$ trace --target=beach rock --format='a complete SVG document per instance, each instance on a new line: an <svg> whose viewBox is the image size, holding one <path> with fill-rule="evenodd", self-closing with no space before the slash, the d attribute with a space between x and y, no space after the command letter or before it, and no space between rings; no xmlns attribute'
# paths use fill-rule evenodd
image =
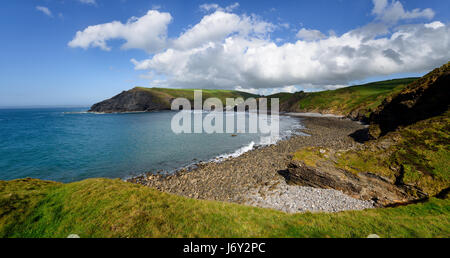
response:
<svg viewBox="0 0 450 258"><path fill-rule="evenodd" d="M396 185L396 182L372 173L367 172L356 175L342 169L337 168L331 164L323 163L318 165L318 167L310 167L299 161L292 161L283 175L288 183L296 185L307 186L325 189L333 189L341 191L350 196L363 200L371 200L375 202L377 206L386 206L395 203L403 203L418 199L417 195L411 195L411 186L403 185ZM424 195L418 198L427 197Z"/></svg>

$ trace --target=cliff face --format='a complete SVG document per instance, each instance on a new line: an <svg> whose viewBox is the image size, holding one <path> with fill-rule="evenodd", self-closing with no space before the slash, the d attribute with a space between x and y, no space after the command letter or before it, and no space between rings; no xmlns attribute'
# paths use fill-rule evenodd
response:
<svg viewBox="0 0 450 258"><path fill-rule="evenodd" d="M170 98L166 99L162 99L148 91L138 90L136 88L128 91L124 91L110 99L103 101L93 105L89 111L90 112L115 113L113 112L140 112L160 110L166 110L170 109Z"/></svg>
<svg viewBox="0 0 450 258"><path fill-rule="evenodd" d="M434 70L418 80L410 84L403 90L399 93L386 99L371 115L369 119L371 124L370 131L371 136L376 138L396 129L400 126L406 126L422 120L442 114L447 111L450 103L450 62Z"/></svg>
<svg viewBox="0 0 450 258"><path fill-rule="evenodd" d="M194 99L194 89L175 89L153 88L136 87L128 91L125 91L117 95L112 98L93 105L89 111L90 112L115 113L122 112L143 112L163 110L170 110L172 101L177 98L184 98L188 99L193 107ZM232 99L241 98L245 99L252 98L257 98L261 96L244 92L228 90L210 90L204 89L202 92L202 97L203 101L209 98L219 98L225 106L226 98L234 98Z"/></svg>

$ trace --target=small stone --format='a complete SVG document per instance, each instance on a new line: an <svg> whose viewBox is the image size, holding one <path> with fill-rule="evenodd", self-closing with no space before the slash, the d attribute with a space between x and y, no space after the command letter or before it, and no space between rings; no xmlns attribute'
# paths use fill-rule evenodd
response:
<svg viewBox="0 0 450 258"><path fill-rule="evenodd" d="M80 238L80 236L76 234L71 234L66 238Z"/></svg>
<svg viewBox="0 0 450 258"><path fill-rule="evenodd" d="M376 234L371 234L366 238L379 238L381 237Z"/></svg>

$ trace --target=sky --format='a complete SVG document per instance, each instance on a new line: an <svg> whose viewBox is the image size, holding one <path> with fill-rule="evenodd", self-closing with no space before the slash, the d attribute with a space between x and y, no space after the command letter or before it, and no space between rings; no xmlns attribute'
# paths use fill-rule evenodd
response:
<svg viewBox="0 0 450 258"><path fill-rule="evenodd" d="M132 0L4 0L0 9L0 107L17 106L88 106L136 86L150 87L227 89L247 91L266 95L277 92L316 91L393 78L420 76L450 61L450 1L434 0L409 0L405 1L389 0L286 0L270 1L264 0L220 1L174 0L170 1Z"/></svg>

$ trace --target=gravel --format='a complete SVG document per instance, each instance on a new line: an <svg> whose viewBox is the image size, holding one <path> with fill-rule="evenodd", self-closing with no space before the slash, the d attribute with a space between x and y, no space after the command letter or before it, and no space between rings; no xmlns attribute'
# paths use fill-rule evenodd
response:
<svg viewBox="0 0 450 258"><path fill-rule="evenodd" d="M361 210L375 207L373 201L363 201L350 197L339 191L332 189L321 189L301 186L289 185L282 181L277 181L271 186L267 186L250 191L245 204L258 207L276 209L287 213L310 212L338 212L348 210Z"/></svg>

